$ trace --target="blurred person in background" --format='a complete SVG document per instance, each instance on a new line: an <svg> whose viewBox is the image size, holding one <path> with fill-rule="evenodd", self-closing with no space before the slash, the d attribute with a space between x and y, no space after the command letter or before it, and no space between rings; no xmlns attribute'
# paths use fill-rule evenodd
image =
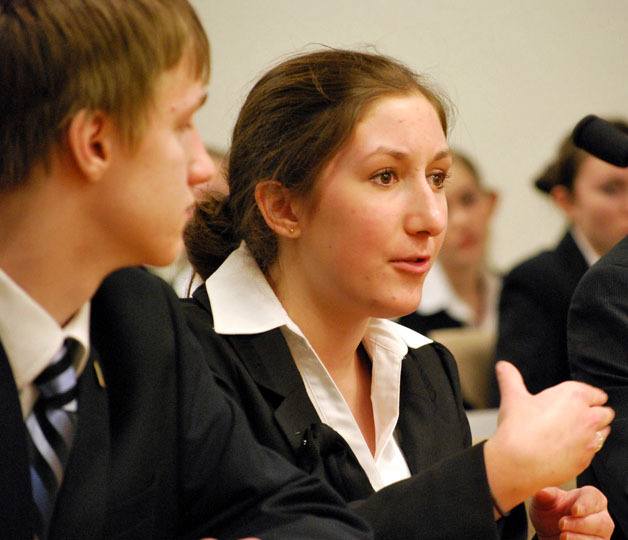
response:
<svg viewBox="0 0 628 540"><path fill-rule="evenodd" d="M426 277L421 302L416 311L399 319L399 323L441 342L451 349L458 362L465 409L489 407L491 383L494 379L493 362L497 320L497 305L502 278L488 268L487 253L490 236L490 227L497 201L497 194L484 185L478 168L468 156L458 150L454 150L450 179L444 184L448 207L448 224L446 236L437 261Z"/></svg>
<svg viewBox="0 0 628 540"><path fill-rule="evenodd" d="M434 329L467 327L482 328L492 333L496 331L497 303L501 284L499 277L487 267L486 261L491 223L498 196L483 184L476 165L462 152L454 150L452 154L453 164L450 174L451 178L444 184L448 207L448 228L438 260L425 280L421 303L416 311L399 319L400 323L427 336Z"/></svg>
<svg viewBox="0 0 628 540"><path fill-rule="evenodd" d="M556 156L535 182L536 188L548 195L565 216L569 228L555 248L541 253L523 262L510 271L504 278L499 305L498 337L496 347L496 359L508 360L518 367L529 389L533 394L570 378L566 338L568 309L574 290L587 269L628 233L628 169L614 166L576 147L568 136L561 144ZM628 124L623 120L613 120L613 125L628 134Z"/></svg>

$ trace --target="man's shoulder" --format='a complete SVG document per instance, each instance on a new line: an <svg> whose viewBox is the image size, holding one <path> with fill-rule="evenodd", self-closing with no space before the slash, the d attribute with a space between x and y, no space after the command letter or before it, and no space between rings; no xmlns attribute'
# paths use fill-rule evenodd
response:
<svg viewBox="0 0 628 540"><path fill-rule="evenodd" d="M130 291L137 290L141 291L150 290L166 290L167 284L160 278L156 276L143 267L128 267L113 272L104 279L95 296L103 295L103 293L116 293L119 291Z"/></svg>
<svg viewBox="0 0 628 540"><path fill-rule="evenodd" d="M613 266L625 268L628 268L628 234L624 239L620 241L603 257L591 268L600 268Z"/></svg>
<svg viewBox="0 0 628 540"><path fill-rule="evenodd" d="M129 346L135 348L144 346L152 348L157 344L167 342L170 346L176 328L182 327L182 315L177 314L178 306L176 295L165 282L142 268L126 268L112 273L102 283L92 301L92 312L90 328L92 340L96 345L102 347L103 341L125 343Z"/></svg>
<svg viewBox="0 0 628 540"><path fill-rule="evenodd" d="M622 292L628 284L628 236L623 240L604 256L585 273L578 285L574 294L574 302L579 302L584 298L593 297L599 300L607 298L614 298L618 301L627 298Z"/></svg>
<svg viewBox="0 0 628 540"><path fill-rule="evenodd" d="M115 310L119 312L137 312L146 313L163 306L171 305L176 303L176 295L169 285L160 278L152 274L143 267L132 267L115 271L106 277L96 292L92 301L93 311L97 316L103 310Z"/></svg>

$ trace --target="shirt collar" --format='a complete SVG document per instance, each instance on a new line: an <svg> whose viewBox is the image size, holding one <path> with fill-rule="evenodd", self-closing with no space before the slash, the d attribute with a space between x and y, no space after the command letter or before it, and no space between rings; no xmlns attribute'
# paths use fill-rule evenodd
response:
<svg viewBox="0 0 628 540"><path fill-rule="evenodd" d="M426 317L442 311L467 326L476 326L475 315L472 308L458 296L451 285L443 268L440 264L436 263L428 274L424 283L421 301L416 313ZM483 275L487 305L486 314L478 326L492 331L496 329L497 321L497 307L501 286L501 278L486 270Z"/></svg>
<svg viewBox="0 0 628 540"><path fill-rule="evenodd" d="M278 327L285 327L303 337L302 332L291 319L276 296L245 243L243 241L240 246L230 254L220 267L205 282L214 320L214 330L220 334L255 334L265 332ZM433 341L410 329L384 319L371 319L364 346L369 350L369 342L373 341L404 356L408 348L417 348Z"/></svg>
<svg viewBox="0 0 628 540"><path fill-rule="evenodd" d="M256 334L289 324L291 320L276 296L246 245L243 241L240 246L230 254L223 263L205 282L214 320L214 330L220 334Z"/></svg>
<svg viewBox="0 0 628 540"><path fill-rule="evenodd" d="M430 271L427 276L424 283L421 301L417 311L420 315L430 315L442 311L447 313L454 318L468 325L472 325L474 317L472 309L461 299L457 295L451 286L441 265L436 263Z"/></svg>
<svg viewBox="0 0 628 540"><path fill-rule="evenodd" d="M89 350L89 336L90 302L85 303L63 328L15 282L0 268L0 336L19 391L29 384L47 367L54 355L61 347L65 338L70 337L78 340L80 352L75 360L75 369L78 375L82 372L86 363Z"/></svg>
<svg viewBox="0 0 628 540"><path fill-rule="evenodd" d="M588 265L591 266L597 262L601 257L596 251L588 240L585 235L579 227L573 224L571 228L571 231L573 239Z"/></svg>

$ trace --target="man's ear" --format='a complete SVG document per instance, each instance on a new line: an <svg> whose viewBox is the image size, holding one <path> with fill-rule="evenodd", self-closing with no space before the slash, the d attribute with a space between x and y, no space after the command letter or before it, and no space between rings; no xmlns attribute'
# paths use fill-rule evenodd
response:
<svg viewBox="0 0 628 540"><path fill-rule="evenodd" d="M276 180L265 180L258 183L255 188L255 198L259 209L268 226L278 235L290 238L296 238L299 234L299 224L298 219L294 212L293 205L294 201L292 192L280 182Z"/></svg>
<svg viewBox="0 0 628 540"><path fill-rule="evenodd" d="M67 132L67 144L69 153L77 167L89 181L94 182L99 180L108 167L110 161L114 134L112 120L102 111L89 111L82 109L72 117Z"/></svg>

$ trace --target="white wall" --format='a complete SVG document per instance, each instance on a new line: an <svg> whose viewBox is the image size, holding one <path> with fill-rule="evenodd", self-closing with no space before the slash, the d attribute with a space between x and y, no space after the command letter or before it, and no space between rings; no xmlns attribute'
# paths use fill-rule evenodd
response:
<svg viewBox="0 0 628 540"><path fill-rule="evenodd" d="M226 148L237 111L253 81L284 55L311 49L313 43L352 48L373 45L378 51L397 57L417 70L428 74L451 96L458 110L450 141L475 157L488 183L501 192L501 204L494 227L492 258L495 268L504 269L537 249L552 244L561 234L563 225L559 213L531 187L531 179L552 156L561 137L585 114L628 116L628 0L445 0L257 0L193 0L212 42L212 79L208 104L199 115L200 129L207 142Z"/></svg>

